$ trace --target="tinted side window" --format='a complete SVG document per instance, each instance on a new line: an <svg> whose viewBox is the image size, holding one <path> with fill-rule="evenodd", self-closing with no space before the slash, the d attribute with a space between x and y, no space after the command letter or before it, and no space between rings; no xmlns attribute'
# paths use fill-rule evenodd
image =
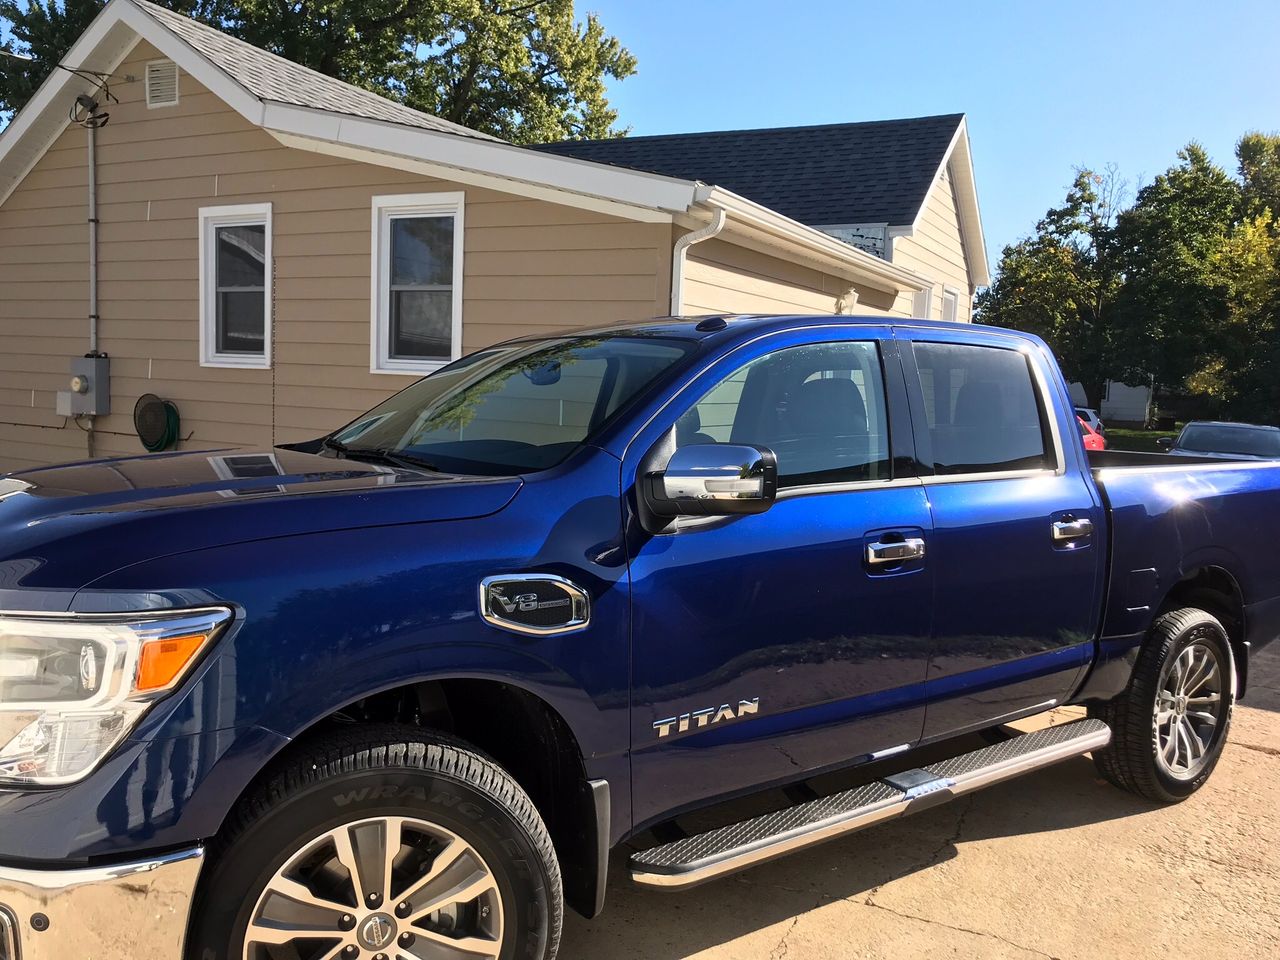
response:
<svg viewBox="0 0 1280 960"><path fill-rule="evenodd" d="M885 479L890 477L889 444L884 385L878 346L870 342L838 342L788 348L759 358L734 372L703 396L677 423L677 445L716 442L747 443L771 448L779 458L779 487Z"/></svg>
<svg viewBox="0 0 1280 960"><path fill-rule="evenodd" d="M919 372L936 473L949 474L1055 468L1046 422L1027 357L1017 351L983 346L916 342L914 351Z"/></svg>

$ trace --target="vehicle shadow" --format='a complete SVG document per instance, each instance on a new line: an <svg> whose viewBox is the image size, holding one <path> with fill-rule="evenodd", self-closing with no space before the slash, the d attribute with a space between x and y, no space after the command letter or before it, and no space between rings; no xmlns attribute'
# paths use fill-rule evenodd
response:
<svg viewBox="0 0 1280 960"><path fill-rule="evenodd" d="M1253 656L1250 661L1247 693L1241 702L1245 706L1280 713L1280 641L1276 641Z"/></svg>
<svg viewBox="0 0 1280 960"><path fill-rule="evenodd" d="M1121 791L1098 779L1090 759L1078 758L919 814L894 821L692 890L674 894L646 890L630 884L626 870L627 850L616 851L611 864L609 895L604 915L591 922L572 914L567 920L561 956L564 960L611 959L677 960L802 914L824 904L842 900L864 901L880 887L963 855L966 843L999 837L1055 831L1122 818L1141 816L1163 808Z"/></svg>

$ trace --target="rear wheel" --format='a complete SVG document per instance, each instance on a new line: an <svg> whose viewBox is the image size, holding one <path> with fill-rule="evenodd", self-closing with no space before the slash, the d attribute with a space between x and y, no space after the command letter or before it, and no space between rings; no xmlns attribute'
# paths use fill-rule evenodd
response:
<svg viewBox="0 0 1280 960"><path fill-rule="evenodd" d="M562 911L560 876L547 831L528 797L498 766L463 743L410 728L371 728L320 742L303 753L242 804L218 847L197 910L189 957L210 960L552 960L557 949Z"/></svg>
<svg viewBox="0 0 1280 960"><path fill-rule="evenodd" d="M1235 675L1230 643L1223 625L1211 613L1195 608L1182 608L1162 615L1153 626L1136 662L1128 688L1118 698L1092 709L1090 713L1112 726L1112 743L1094 756L1099 771L1109 782L1146 798L1162 802L1175 802L1190 796L1208 780L1225 746L1234 699Z"/></svg>

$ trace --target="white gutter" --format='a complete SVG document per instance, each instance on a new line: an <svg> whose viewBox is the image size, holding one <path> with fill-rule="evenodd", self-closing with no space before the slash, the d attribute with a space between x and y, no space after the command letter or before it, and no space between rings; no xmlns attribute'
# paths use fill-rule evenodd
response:
<svg viewBox="0 0 1280 960"><path fill-rule="evenodd" d="M794 257L797 253L824 269L882 291L895 294L907 290L916 291L927 285L929 281L914 272L888 262L814 228L796 221L760 204L719 187L700 185L697 200L702 206L724 211L729 215L733 230L742 230L757 240Z"/></svg>
<svg viewBox="0 0 1280 960"><path fill-rule="evenodd" d="M682 236L676 240L673 250L671 284L671 304L670 311L672 316L681 316L683 312L683 293L684 271L687 250L691 246L716 236L724 229L727 217L726 212L722 207L714 210L712 222L706 226Z"/></svg>

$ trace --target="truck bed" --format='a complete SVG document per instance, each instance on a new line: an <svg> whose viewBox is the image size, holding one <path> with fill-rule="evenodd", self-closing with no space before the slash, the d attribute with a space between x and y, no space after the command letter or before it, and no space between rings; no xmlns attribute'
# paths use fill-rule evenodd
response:
<svg viewBox="0 0 1280 960"><path fill-rule="evenodd" d="M1117 451L1090 452L1090 467L1109 514L1110 556L1107 595L1101 634L1105 641L1144 633L1161 600L1179 581L1207 568L1229 579L1245 602L1244 638L1256 652L1280 633L1280 479L1280 462Z"/></svg>

